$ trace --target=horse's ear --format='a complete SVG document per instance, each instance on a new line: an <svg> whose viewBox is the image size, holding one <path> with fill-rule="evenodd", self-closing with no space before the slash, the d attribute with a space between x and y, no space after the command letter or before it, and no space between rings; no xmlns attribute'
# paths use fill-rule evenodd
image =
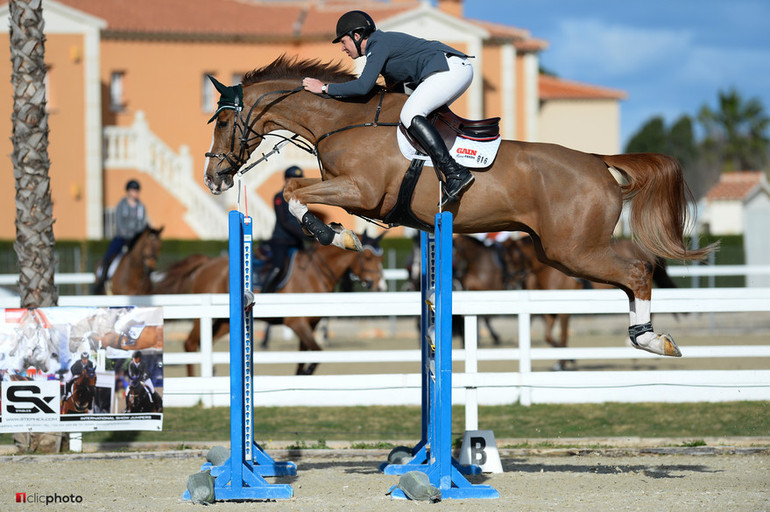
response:
<svg viewBox="0 0 770 512"><path fill-rule="evenodd" d="M228 89L228 87L221 83L217 80L211 75L207 75L210 80L213 84L219 93L221 94L225 93Z"/></svg>

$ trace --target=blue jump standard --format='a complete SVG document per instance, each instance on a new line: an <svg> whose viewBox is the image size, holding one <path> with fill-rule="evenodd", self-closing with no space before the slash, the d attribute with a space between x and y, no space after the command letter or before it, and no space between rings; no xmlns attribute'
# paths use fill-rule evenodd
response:
<svg viewBox="0 0 770 512"><path fill-rule="evenodd" d="M499 498L498 490L486 485L476 485L469 483L463 474L480 474L479 466L462 466L452 456L451 420L452 388L452 333L451 329L452 307L452 215L449 211L435 215L435 234L431 237L425 232L421 233L422 256L421 275L422 312L421 325L422 371L422 418L421 441L412 449L413 459L405 464L383 464L380 469L387 474L401 474L415 470L425 472L433 485L441 491L442 499L460 499L473 498L484 499ZM406 499L405 493L395 486L390 489L392 499ZM429 304L430 295L434 296L434 304ZM431 337L431 327L435 328L433 341Z"/></svg>
<svg viewBox="0 0 770 512"><path fill-rule="evenodd" d="M252 219L232 210L229 214L230 359L230 418L231 456L222 466L213 466L209 463L204 464L200 470L210 470L215 480L214 492L216 501L225 500L271 500L290 499L293 495L292 486L284 484L270 484L262 477L269 476L287 476L296 475L296 466L291 462L276 462L253 440L253 316L246 312L245 295L246 290L252 291ZM182 498L189 500L191 495L186 491Z"/></svg>

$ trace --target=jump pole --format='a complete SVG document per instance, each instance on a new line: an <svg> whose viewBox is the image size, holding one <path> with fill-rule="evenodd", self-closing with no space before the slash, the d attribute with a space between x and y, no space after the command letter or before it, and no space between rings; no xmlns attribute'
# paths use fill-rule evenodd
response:
<svg viewBox="0 0 770 512"><path fill-rule="evenodd" d="M216 500L269 500L290 499L293 495L293 488L286 484L270 484L262 477L269 476L296 476L296 466L291 462L276 462L254 441L253 422L253 315L246 311L246 291L252 292L252 218L232 210L229 214L229 288L230 322L230 457L221 466L203 465L202 470L209 469L215 480L214 491ZM188 490L183 497L190 499Z"/></svg>
<svg viewBox="0 0 770 512"><path fill-rule="evenodd" d="M421 294L422 408L421 441L412 449L413 459L405 464L384 464L381 468L385 474L401 474L414 470L423 471L428 475L431 483L441 491L442 499L499 498L499 492L488 485L472 485L462 474L479 474L481 469L477 466L461 466L452 456L452 271L452 212L443 212L435 215L435 230L433 235L421 232ZM390 489L392 499L406 499L405 493L395 486Z"/></svg>

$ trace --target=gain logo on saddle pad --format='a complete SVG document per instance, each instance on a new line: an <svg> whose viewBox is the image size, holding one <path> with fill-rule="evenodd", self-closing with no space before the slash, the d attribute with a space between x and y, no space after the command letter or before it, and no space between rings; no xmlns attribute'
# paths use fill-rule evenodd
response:
<svg viewBox="0 0 770 512"><path fill-rule="evenodd" d="M502 140L503 139L499 136L491 140L478 140L457 135L450 150L451 155L458 163L470 168L484 168L489 166L494 162ZM432 161L429 157L419 152L413 147L400 130L397 130L397 137L400 150L404 157L409 160L418 159L425 161L425 165L432 166Z"/></svg>

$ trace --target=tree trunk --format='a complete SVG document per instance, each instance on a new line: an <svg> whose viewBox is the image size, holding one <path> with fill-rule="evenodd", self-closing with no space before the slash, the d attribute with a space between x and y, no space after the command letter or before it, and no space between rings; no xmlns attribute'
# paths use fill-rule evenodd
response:
<svg viewBox="0 0 770 512"><path fill-rule="evenodd" d="M44 25L41 0L11 0L9 5L10 13L10 47L13 70L12 83L14 98L12 118L13 130L13 152L11 156L14 169L16 196L16 234L15 249L18 258L20 273L19 279L20 305L24 308L57 306L58 297L54 284L55 263L52 203L50 189L48 147L48 119L46 109L45 86L46 66L44 60ZM14 439L21 450L60 450L64 436L60 434L16 434Z"/></svg>

